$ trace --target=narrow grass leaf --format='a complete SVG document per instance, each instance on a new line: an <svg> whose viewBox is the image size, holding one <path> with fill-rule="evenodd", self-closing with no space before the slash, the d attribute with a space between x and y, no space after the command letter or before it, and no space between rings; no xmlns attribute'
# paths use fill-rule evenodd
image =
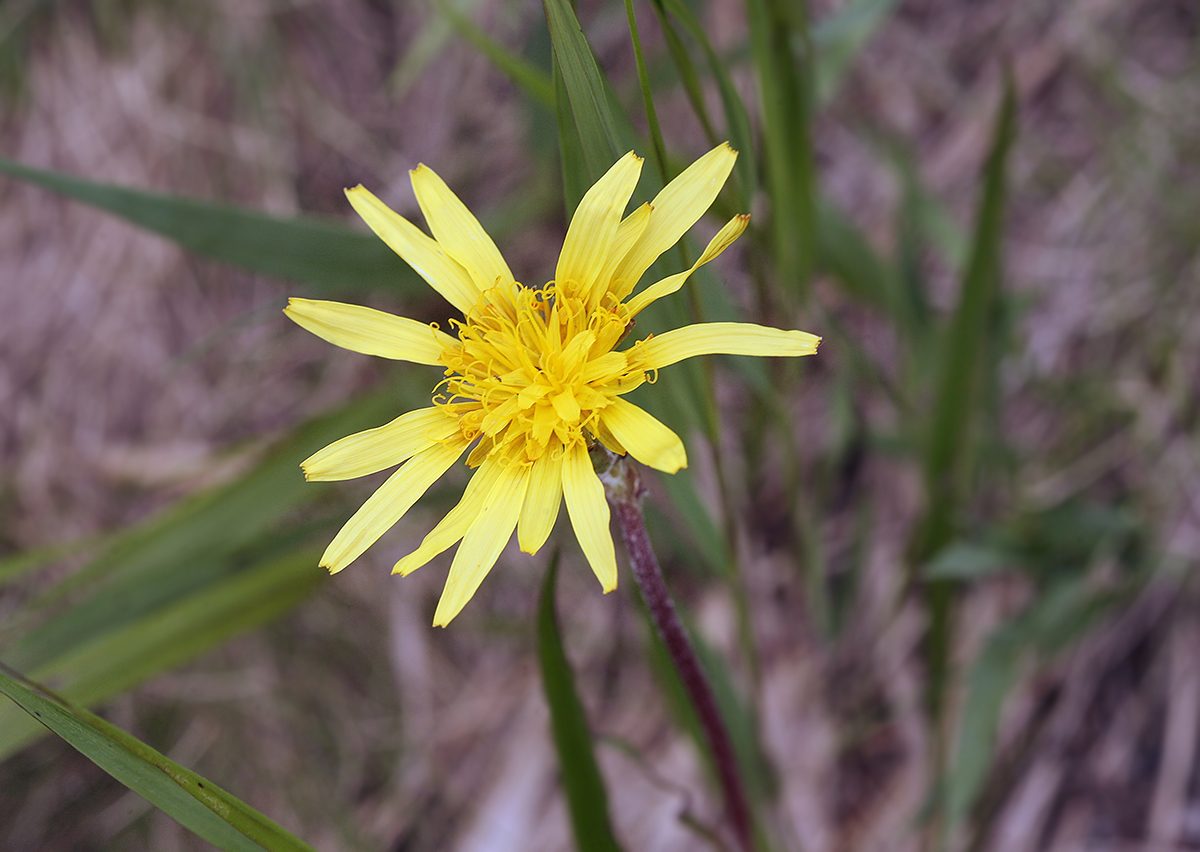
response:
<svg viewBox="0 0 1200 852"><path fill-rule="evenodd" d="M817 102L819 106L829 103L837 93L848 72L870 39L882 25L896 4L896 0L852 0L848 4L812 27L812 38L817 56Z"/></svg>
<svg viewBox="0 0 1200 852"><path fill-rule="evenodd" d="M784 293L806 295L816 252L816 176L812 138L813 60L806 12L802 5L782 0L748 0L752 52L755 60L762 111L763 138L771 213L770 223L778 280Z"/></svg>
<svg viewBox="0 0 1200 852"><path fill-rule="evenodd" d="M953 761L942 784L949 818L946 826L951 833L963 821L976 800L994 760L996 731L1005 702L1019 675L1019 667L1028 649L1026 642L1014 629L1015 623L991 636L965 678L965 699Z"/></svg>
<svg viewBox="0 0 1200 852"><path fill-rule="evenodd" d="M903 189L900 203L897 207L895 227L897 236L895 271L891 293L891 312L897 327L904 335L909 381L914 384L914 374L923 374L930 358L936 354L936 346L930 345L936 337L932 332L932 315L923 263L926 250L926 242L918 212L919 200L918 179L913 168L902 168Z"/></svg>
<svg viewBox="0 0 1200 852"><path fill-rule="evenodd" d="M550 712L553 737L560 763L564 791L575 837L576 848L581 852L617 852L620 848L609 820L607 791L593 752L592 738L584 710L575 688L574 679L564 648L555 612L555 594L558 558L557 553L551 558L539 605L538 628L538 653L545 695Z"/></svg>
<svg viewBox="0 0 1200 852"><path fill-rule="evenodd" d="M841 283L848 294L887 311L893 272L871 245L866 237L843 212L831 202L826 201L818 207L817 233L818 253L822 269Z"/></svg>
<svg viewBox="0 0 1200 852"><path fill-rule="evenodd" d="M142 617L76 645L29 673L38 682L53 684L57 691L72 701L87 707L97 704L196 657L232 637L275 619L308 597L329 575L316 565L320 550L308 547L265 559L259 564L155 608ZM43 728L11 705L0 705L0 760L36 738Z"/></svg>
<svg viewBox="0 0 1200 852"><path fill-rule="evenodd" d="M228 852L315 852L313 848L237 798L85 709L72 704L5 667L0 667L0 691L127 787L142 796L203 839Z"/></svg>
<svg viewBox="0 0 1200 852"><path fill-rule="evenodd" d="M1097 626L1097 622L1118 606L1126 605L1131 599L1128 592L1141 586L1136 580L1128 589L1097 594L1086 578L1076 577L1045 590L1029 608L992 634L971 667L965 682L966 694L953 761L942 786L948 820L947 825L948 837L967 821L982 792L994 762L997 730L1006 699L1020 676L1022 667L1029 660L1046 661L1081 639Z"/></svg>
<svg viewBox="0 0 1200 852"><path fill-rule="evenodd" d="M247 564L239 551L262 539L291 512L319 496L305 482L298 463L328 441L364 425L376 425L394 405L394 389L311 423L277 447L257 466L232 483L198 494L165 511L160 517L116 536L105 551L66 583L69 592L86 591L86 596L64 609L51 599L43 607L31 606L29 615L54 613L40 625L22 631L20 638L2 651L6 662L28 672L178 599L218 581Z"/></svg>
<svg viewBox="0 0 1200 852"><path fill-rule="evenodd" d="M612 112L607 86L569 0L542 0L551 37L555 65L559 72L569 108L569 115L585 171L584 182L589 186L601 177L624 152L619 143L622 134ZM565 118L560 104L560 125ZM560 132L568 130L560 126Z"/></svg>
<svg viewBox="0 0 1200 852"><path fill-rule="evenodd" d="M708 678L722 718L726 723L744 782L751 802L770 801L778 790L774 777L768 772L755 715L738 694L732 673L724 657L712 647L687 619L688 631L693 641L697 655Z"/></svg>
<svg viewBox="0 0 1200 852"><path fill-rule="evenodd" d="M908 545L910 579L916 582L918 569L953 539L968 495L968 476L975 463L972 440L986 405L982 389L996 386L1000 354L989 333L999 301L1008 155L1015 135L1016 99L1011 77L1007 76L985 168L974 228L970 258L962 280L959 299L940 361L940 368L925 451L926 512ZM925 581L923 591L929 616L923 649L927 667L925 703L936 730L946 732L946 698L954 640L956 584L948 580ZM944 753L934 767L940 779L946 770Z"/></svg>
<svg viewBox="0 0 1200 852"><path fill-rule="evenodd" d="M665 13L661 2L652 4L656 12L673 62L689 103L700 124L710 146L715 146L720 140L709 115L702 83L700 76L682 39Z"/></svg>
<svg viewBox="0 0 1200 852"><path fill-rule="evenodd" d="M47 564L93 548L97 542L98 536L90 535L74 539L19 552L0 560L0 586L28 573L33 572Z"/></svg>
<svg viewBox="0 0 1200 852"><path fill-rule="evenodd" d="M520 89L535 102L549 110L553 110L555 105L555 90L552 78L539 68L499 43L450 3L435 4L435 9L443 15L457 33L490 61Z"/></svg>
<svg viewBox="0 0 1200 852"><path fill-rule="evenodd" d="M95 182L60 173L42 170L0 158L0 172L116 215L137 226L167 238L193 252L255 272L311 284L339 292L361 289L396 288L424 296L428 289L422 280L382 242L368 233L310 219L283 219L226 205Z"/></svg>
<svg viewBox="0 0 1200 852"><path fill-rule="evenodd" d="M965 482L971 463L970 440L981 404L981 390L990 383L983 372L998 370L998 358L986 364L984 356L994 349L989 342L989 328L999 304L1008 155L1016 132L1016 96L1011 79L1007 78L984 172L968 263L961 285L958 304L951 321L938 379L925 458L925 474L929 506L915 555L922 563L950 540L956 521L956 507L963 505Z"/></svg>
<svg viewBox="0 0 1200 852"><path fill-rule="evenodd" d="M993 575L1012 567L1014 562L1013 555L997 548L961 542L957 542L942 549L932 561L923 567L922 574L926 580L974 580Z"/></svg>
<svg viewBox="0 0 1200 852"><path fill-rule="evenodd" d="M666 185L669 180L666 150L657 113L636 18L633 0L625 0L626 15L634 52L640 90L643 102L652 149L655 168L662 184Z"/></svg>
<svg viewBox="0 0 1200 852"><path fill-rule="evenodd" d="M574 211L591 185L588 177L589 171L581 140L575 126L569 98L560 68L556 64L553 70L553 79L557 96L555 114L563 181L564 205L566 211Z"/></svg>
<svg viewBox="0 0 1200 852"><path fill-rule="evenodd" d="M673 29L671 21L675 20L701 48L705 55L712 75L717 84L725 116L725 134L732 147L740 153L733 174L739 211L751 210L751 200L757 184L757 149L747 108L732 79L729 62L717 53L702 24L688 5L680 0L655 0L654 6L665 31Z"/></svg>

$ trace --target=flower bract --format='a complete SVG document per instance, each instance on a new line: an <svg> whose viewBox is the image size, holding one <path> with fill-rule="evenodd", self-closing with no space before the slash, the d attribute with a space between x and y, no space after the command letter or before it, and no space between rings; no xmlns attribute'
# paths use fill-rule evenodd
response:
<svg viewBox="0 0 1200 852"><path fill-rule="evenodd" d="M302 465L309 480L344 480L399 466L338 532L320 562L334 573L350 564L401 518L442 474L463 457L474 472L460 501L393 570L405 576L457 542L458 546L433 622L445 626L468 602L516 529L520 549L533 554L547 541L563 501L585 556L606 592L617 586L617 570L603 485L594 471L588 450L593 441L668 474L687 466L685 448L673 430L623 397L669 365L702 354L797 356L815 353L820 338L806 332L727 322L699 323L625 344L635 317L654 301L677 291L695 269L719 256L745 229L749 217L736 215L713 238L693 266L633 293L643 275L708 209L732 169L737 154L722 144L691 165L649 202L625 214L643 163L633 152L620 159L585 195L571 220L552 280L537 288L518 283L493 242L465 206L432 170L422 165L411 172L412 185L432 237L396 213L360 185L347 191L348 200L371 228L462 315L442 328L364 307L334 302L291 298L285 312L293 321L333 344L362 353L442 368L445 374L432 393L432 406L403 414L392 422L339 440L308 458Z"/></svg>

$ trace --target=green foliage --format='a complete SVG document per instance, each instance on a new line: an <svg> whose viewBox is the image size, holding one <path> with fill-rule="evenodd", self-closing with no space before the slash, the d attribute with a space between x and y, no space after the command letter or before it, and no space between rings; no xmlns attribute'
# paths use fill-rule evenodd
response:
<svg viewBox="0 0 1200 852"><path fill-rule="evenodd" d="M871 38L883 24L896 4L896 0L853 0L812 28L812 40L817 56L817 102L823 106L831 101L859 55Z"/></svg>
<svg viewBox="0 0 1200 852"><path fill-rule="evenodd" d="M167 238L190 251L255 272L315 285L332 294L359 290L396 288L424 294L427 285L378 238L342 226L304 219L283 219L224 205L99 183L63 174L36 169L0 157L0 172L111 213L137 226Z"/></svg>
<svg viewBox="0 0 1200 852"><path fill-rule="evenodd" d="M451 24L456 32L486 57L536 103L547 109L554 109L556 99L553 78L517 54L506 49L474 23L451 3L439 4L436 8Z"/></svg>
<svg viewBox="0 0 1200 852"><path fill-rule="evenodd" d="M926 518L914 546L918 562L937 552L947 542L957 522L956 512L961 505L974 459L971 438L983 412L989 408L983 392L994 383L986 373L996 369L994 322L999 307L1008 157L1016 131L1016 96L1010 78L1006 84L984 173L971 250L963 276L958 303L949 326L940 365L924 459L926 485L929 502Z"/></svg>
<svg viewBox="0 0 1200 852"><path fill-rule="evenodd" d="M555 612L555 596L558 554L551 559L542 591L538 617L538 654L545 696L550 712L552 733L560 764L562 786L566 797L577 849L581 852L617 852L620 848L610 823L606 788L593 752L593 743L585 712L576 690L573 674L563 646L562 637Z"/></svg>
<svg viewBox="0 0 1200 852"><path fill-rule="evenodd" d="M715 145L724 138L740 154L733 173L739 209L748 211L757 169L757 159L749 115L746 105L738 94L729 71L729 63L717 53L700 22L690 8L679 0L655 0L654 7L694 110L709 133L710 142ZM675 21L702 50L710 73L718 88L724 113L724 133L719 138L707 113L698 72L694 67L681 36L675 29Z"/></svg>
<svg viewBox="0 0 1200 852"><path fill-rule="evenodd" d="M750 0L748 6L753 56L756 66L762 112L767 189L771 204L771 231L777 287L785 299L806 294L817 253L817 190L813 148L812 120L814 111L815 65L806 6L777 0Z"/></svg>
<svg viewBox="0 0 1200 852"><path fill-rule="evenodd" d="M85 709L73 704L4 667L0 669L0 691L47 728L55 732L128 788L141 795L200 837L227 852L314 852L313 848L220 787L173 761L149 746Z"/></svg>
<svg viewBox="0 0 1200 852"><path fill-rule="evenodd" d="M560 137L568 209L573 211L587 188L602 176L625 151L620 141L622 134L612 111L608 88L569 0L544 0L543 4L553 48Z"/></svg>
<svg viewBox="0 0 1200 852"><path fill-rule="evenodd" d="M9 665L55 687L74 702L91 705L121 693L287 611L311 594L326 575L317 564L313 535L325 533L328 525L297 513L318 498L299 472L299 461L335 437L378 421L391 402L390 394L366 400L297 431L233 483L195 495L146 522L116 534L98 556L65 581L53 585L23 608L20 617L0 630L0 657ZM0 756L7 756L37 734L40 728L10 705L0 705ZM40 567L49 567L57 553L50 553Z"/></svg>

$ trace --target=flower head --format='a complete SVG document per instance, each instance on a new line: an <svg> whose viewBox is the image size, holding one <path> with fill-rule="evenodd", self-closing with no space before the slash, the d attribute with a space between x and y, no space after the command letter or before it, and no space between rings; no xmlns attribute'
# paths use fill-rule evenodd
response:
<svg viewBox="0 0 1200 852"><path fill-rule="evenodd" d="M516 528L521 550L534 554L547 540L564 499L580 546L606 592L616 587L617 573L604 490L587 452L593 441L670 474L686 466L686 452L676 433L624 397L661 368L700 354L797 356L815 353L820 338L804 332L779 330L746 323L701 323L652 336L618 349L638 313L655 300L678 290L695 269L715 258L744 231L749 217L737 216L722 228L693 266L631 295L643 273L697 221L712 203L731 170L737 154L722 144L689 167L648 203L624 215L643 162L631 152L616 163L583 197L569 227L553 280L541 287L521 286L478 221L432 170L422 165L411 173L412 185L431 232L432 239L360 186L346 192L352 205L374 231L460 312L464 319L448 321L453 335L432 326L360 306L292 298L285 312L296 323L332 343L362 353L445 368L430 407L412 411L383 426L340 439L302 464L308 480L345 480L401 465L340 530L320 561L333 573L347 566L388 530L469 447L466 465L475 470L460 501L393 571L405 576L460 540L433 623L447 625L472 596Z"/></svg>

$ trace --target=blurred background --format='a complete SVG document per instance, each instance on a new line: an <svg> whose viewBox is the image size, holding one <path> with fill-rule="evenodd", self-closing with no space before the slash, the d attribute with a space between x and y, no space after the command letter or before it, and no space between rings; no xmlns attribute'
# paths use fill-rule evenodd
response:
<svg viewBox="0 0 1200 852"><path fill-rule="evenodd" d="M671 584L721 683L772 849L931 849L918 817L936 809L951 847L976 850L1200 849L1200 622L1193 569L1200 551L1199 411L1200 7L1189 0L810 1L790 48L820 74L788 154L810 171L794 247L773 230L788 199L766 181L774 119L758 106L765 72L748 5L735 0L680 3L702 25L707 45L669 4L634 3L666 149L682 165L733 134L727 96L741 94L756 140L739 162L751 170L696 230L700 244L747 199L757 227L698 281L733 315L823 335L818 356L747 379L728 361L704 368L717 424L670 406L659 416L683 434L692 466L678 484L651 480L652 529ZM0 659L62 691L248 802L322 850L561 850L572 844L535 656L535 613L546 562L510 549L450 630L429 628L449 556L402 580L387 573L453 503L466 476L454 475L357 563L330 581L315 566L320 549L378 481L304 485L297 461L333 437L383 422L420 402L437 373L338 350L290 325L280 313L287 295L346 299L429 321L446 318L445 303L384 257L369 276L285 277L205 257L3 168L0 192ZM8 0L0 5L0 158L47 172L359 230L341 190L361 182L418 223L406 170L430 164L482 220L523 282L548 280L565 228L545 15L538 3L483 0L447 6L379 0ZM631 850L705 849L720 812L707 769L653 648L628 574L616 594L602 597L562 523L559 616L608 787L615 829ZM0 845L8 850L209 849L5 701L0 727ZM648 131L624 6L580 0L582 27L636 134ZM1017 140L1004 146L1005 69L1011 74Z"/></svg>

